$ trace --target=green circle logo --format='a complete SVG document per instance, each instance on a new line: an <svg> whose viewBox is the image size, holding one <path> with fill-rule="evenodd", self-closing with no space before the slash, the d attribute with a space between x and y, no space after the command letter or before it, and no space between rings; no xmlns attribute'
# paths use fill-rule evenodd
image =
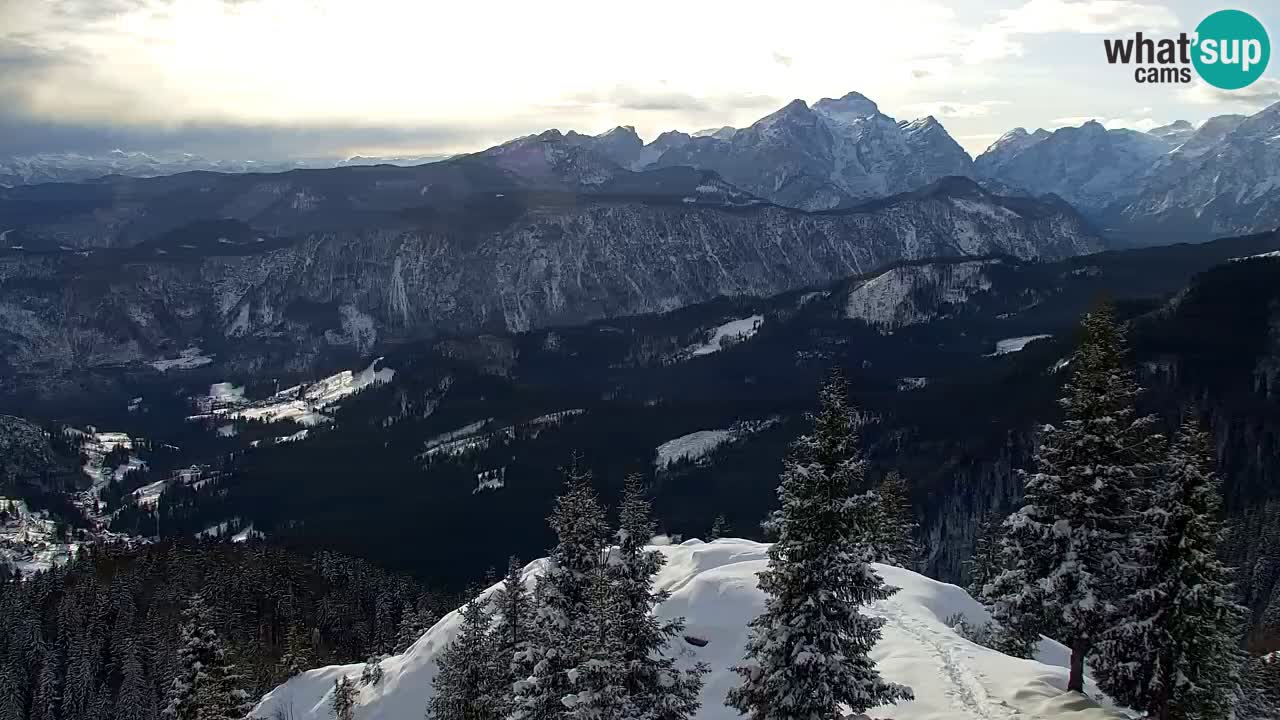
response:
<svg viewBox="0 0 1280 720"><path fill-rule="evenodd" d="M1197 72L1204 81L1220 89L1233 90L1248 86L1260 77L1268 64L1270 51L1268 34L1262 24L1248 13L1237 10L1222 10L1210 14L1196 28L1197 38L1192 60Z"/></svg>

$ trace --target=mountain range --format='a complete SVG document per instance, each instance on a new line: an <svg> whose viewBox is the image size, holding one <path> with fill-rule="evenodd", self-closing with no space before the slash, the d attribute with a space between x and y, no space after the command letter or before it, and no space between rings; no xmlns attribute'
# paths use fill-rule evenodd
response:
<svg viewBox="0 0 1280 720"><path fill-rule="evenodd" d="M444 155L416 155L381 157L354 156L344 159L321 158L309 159L259 160L248 159L240 160L212 159L189 153L151 153L117 149L99 154L73 153L45 153L30 155L0 157L0 187L55 182L80 182L115 174L143 178L193 171L208 171L234 173L263 172L280 172L302 168L320 169L353 165L375 165L379 164L414 165L444 159Z"/></svg>
<svg viewBox="0 0 1280 720"><path fill-rule="evenodd" d="M0 208L25 213L27 222L14 234L24 250L0 251L0 362L15 383L104 368L143 367L197 345L231 366L277 372L321 366L336 355L370 354L387 343L488 330L516 331L675 308L724 295L764 296L913 258L1002 254L1022 258L1061 258L1101 249L1101 240L1066 203L995 196L966 178L947 178L925 188L847 210L808 212L763 202L733 188L708 171L668 168L637 173L609 166L606 178L596 155L557 136L512 144L495 154L410 168L377 167L262 175L190 174L107 184L41 185L12 189ZM194 220L233 214L235 219Z"/></svg>
<svg viewBox="0 0 1280 720"><path fill-rule="evenodd" d="M745 128L724 127L693 133L667 131L646 144L631 126L622 126L596 136L555 130L522 137L472 155L464 163L481 158L524 182L577 190L598 187L638 171L685 167L712 172L739 192L779 205L804 210L842 209L923 187L946 176L969 176L1001 194L1055 195L1069 202L1116 241L1143 244L1208 238L1271 229L1280 223L1280 141L1280 103L1250 116L1224 115L1211 118L1198 127L1180 120L1147 132L1106 128L1096 120L1051 131L1014 128L973 160L933 116L898 122L861 93L851 92L839 98L825 98L810 105L797 99ZM152 177L196 170L236 173L255 173L361 165L412 165L443 159L425 156L267 162L209 160L198 156L117 151L101 156L62 154L0 159L0 187L52 182L90 180L104 176ZM5 210L0 198L0 233L18 224ZM324 184L339 187L348 176L336 176ZM116 186L119 179L108 177L98 182Z"/></svg>

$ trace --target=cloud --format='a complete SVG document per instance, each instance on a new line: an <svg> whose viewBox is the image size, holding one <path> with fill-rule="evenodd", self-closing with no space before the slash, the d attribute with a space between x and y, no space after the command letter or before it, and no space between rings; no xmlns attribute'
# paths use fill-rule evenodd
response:
<svg viewBox="0 0 1280 720"><path fill-rule="evenodd" d="M1179 24L1176 15L1164 5L1131 0L1030 0L1017 7L999 11L1000 18L979 28L970 38L963 54L967 62L984 62L1010 56L1021 56L1025 49L1017 36L1053 33L1082 33L1097 34L1141 30L1150 32L1176 28Z"/></svg>
<svg viewBox="0 0 1280 720"><path fill-rule="evenodd" d="M985 100L976 102L942 101L913 103L902 107L915 116L930 115L943 118L975 118L987 116L997 107L1010 104L1007 100Z"/></svg>
<svg viewBox="0 0 1280 720"><path fill-rule="evenodd" d="M663 86L643 87L628 85L618 85L606 91L600 92L579 93L569 96L566 103L557 106L562 108L575 105L588 106L603 106L630 111L649 111L709 113L743 110L755 110L774 109L782 104L779 99L771 96L753 93L726 93L698 96Z"/></svg>
<svg viewBox="0 0 1280 720"><path fill-rule="evenodd" d="M375 125L294 125L286 126L206 123L177 126L120 126L79 123L50 123L0 111L0 156L61 152L100 153L118 148L159 153L172 152L189 152L213 158L273 160L300 157L326 158L360 154L391 154L395 152L427 152L439 149L477 149L545 128L535 124L478 121L467 125L426 124L411 129Z"/></svg>
<svg viewBox="0 0 1280 720"><path fill-rule="evenodd" d="M953 61L944 57L916 58L910 64L910 73L912 78L918 80L929 78L944 78L953 72Z"/></svg>
<svg viewBox="0 0 1280 720"><path fill-rule="evenodd" d="M1224 90L1198 81L1191 87L1180 93L1182 99L1197 104L1212 105L1227 104L1241 106L1252 109L1259 109L1280 101L1280 79L1270 78L1260 78L1247 87L1236 90Z"/></svg>

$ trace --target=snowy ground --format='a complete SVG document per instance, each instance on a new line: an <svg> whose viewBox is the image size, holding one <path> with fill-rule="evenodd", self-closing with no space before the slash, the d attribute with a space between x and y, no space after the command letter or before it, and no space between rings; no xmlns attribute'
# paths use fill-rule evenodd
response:
<svg viewBox="0 0 1280 720"><path fill-rule="evenodd" d="M907 391L918 390L924 388L928 385L928 377L903 377L898 379L897 386L897 391Z"/></svg>
<svg viewBox="0 0 1280 720"><path fill-rule="evenodd" d="M58 523L49 517L47 511L31 511L22 500L0 497L0 507L9 511L8 519L0 522L0 565L19 570L25 576L35 572L49 570L54 566L66 563L83 547L98 542L130 543L139 542L138 538L108 531L102 528L70 530L66 537L58 537ZM102 519L91 516L90 520Z"/></svg>
<svg viewBox="0 0 1280 720"><path fill-rule="evenodd" d="M1246 260L1264 258L1280 258L1280 250L1246 256L1230 258L1232 262L1236 262Z"/></svg>
<svg viewBox="0 0 1280 720"><path fill-rule="evenodd" d="M73 541L65 542L59 540L56 535L56 523L43 512L32 513L22 500L0 497L0 509L6 509L10 514L7 521L0 523L0 565L20 571L24 576L39 571L48 570L54 565L64 563L71 558L79 547L79 543Z"/></svg>
<svg viewBox="0 0 1280 720"><path fill-rule="evenodd" d="M732 435L728 429L721 430L707 430L697 431L665 442L656 449L657 456L654 463L656 468L662 469L667 467L674 462L685 460L696 460L705 456L730 439Z"/></svg>
<svg viewBox="0 0 1280 720"><path fill-rule="evenodd" d="M777 416L757 420L739 420L726 429L702 430L693 432L662 443L655 450L656 455L654 466L657 470L662 470L679 461L688 460L697 462L702 461L724 445L739 442L756 433L763 431L782 420Z"/></svg>
<svg viewBox="0 0 1280 720"><path fill-rule="evenodd" d="M1081 695L1065 695L1067 651L1047 639L1041 643L1039 662L1012 658L962 639L943 620L961 612L974 624L987 620L985 609L959 588L896 567L876 566L888 583L902 588L895 596L874 606L873 613L886 619L882 640L873 653L882 673L891 680L912 686L915 701L870 710L870 717L903 720L985 720L1015 717L1048 720L1123 720L1124 715L1103 708ZM704 660L711 668L704 687L698 720L737 720L739 713L723 704L726 693L738 678L728 669L741 660L749 622L763 609L763 597L756 585L756 574L765 567L767 545L744 540L725 539L709 543L692 540L681 545L659 547L669 561L658 577L658 585L673 594L658 612L664 616L682 616L687 620L686 636L706 642L704 648L679 640L675 649L685 665ZM462 618L455 612L444 617L403 654L382 661L384 678L376 687L360 687L355 716L361 720L400 720L421 717L430 694L436 659L457 631ZM347 674L357 680L363 664L319 668L293 678L264 697L252 716L273 717L280 708L297 720L321 720L330 717L329 698L335 679ZM542 566L539 560L524 569L529 586ZM1086 688L1097 695L1091 683Z"/></svg>
<svg viewBox="0 0 1280 720"><path fill-rule="evenodd" d="M710 332L710 337L706 342L686 349L685 354L690 357L696 357L711 354L719 351L730 344L746 340L757 333L764 320L763 315L754 315L749 317L730 321L715 328Z"/></svg>
<svg viewBox="0 0 1280 720"><path fill-rule="evenodd" d="M533 438L546 429L558 427L567 420L584 414L586 409L572 408L542 415L523 422L488 430L494 418L485 418L431 438L424 442L423 451L418 455L418 459L428 461L437 458L459 458L474 452L487 449L493 440L520 436Z"/></svg>
<svg viewBox="0 0 1280 720"><path fill-rule="evenodd" d="M202 412L188 419L195 420L223 419L228 420L258 420L268 422L291 420L309 427L331 422L332 418L323 412L347 397L371 386L392 381L395 374L394 369L376 367L383 358L377 358L366 368L358 372L346 370L320 380L312 384L296 386L282 390L263 400L253 401L246 398L243 388L224 382L211 385L208 395L197 400ZM218 431L225 433L222 426Z"/></svg>
<svg viewBox="0 0 1280 720"><path fill-rule="evenodd" d="M171 370L187 370L213 363L213 358L205 355L199 347L193 346L182 351L177 358L161 359L149 364L161 373Z"/></svg>
<svg viewBox="0 0 1280 720"><path fill-rule="evenodd" d="M1051 335L1045 334L1036 334L1038 335L1023 336L1008 338L997 341L996 348L993 352L987 355L987 357L998 356L1021 351L1030 343L1038 340L1052 337Z"/></svg>

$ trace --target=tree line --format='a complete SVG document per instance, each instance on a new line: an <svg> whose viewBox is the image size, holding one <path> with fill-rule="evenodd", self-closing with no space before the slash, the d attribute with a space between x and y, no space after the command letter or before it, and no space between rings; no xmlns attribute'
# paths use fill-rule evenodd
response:
<svg viewBox="0 0 1280 720"><path fill-rule="evenodd" d="M263 544L200 543L184 541L129 548L107 545L90 547L66 565L0 585L0 720L217 720L243 717L251 701L297 672L324 664L355 661L401 651L423 634L453 599L430 594L411 579L381 570L364 561L329 553L307 555Z"/></svg>

